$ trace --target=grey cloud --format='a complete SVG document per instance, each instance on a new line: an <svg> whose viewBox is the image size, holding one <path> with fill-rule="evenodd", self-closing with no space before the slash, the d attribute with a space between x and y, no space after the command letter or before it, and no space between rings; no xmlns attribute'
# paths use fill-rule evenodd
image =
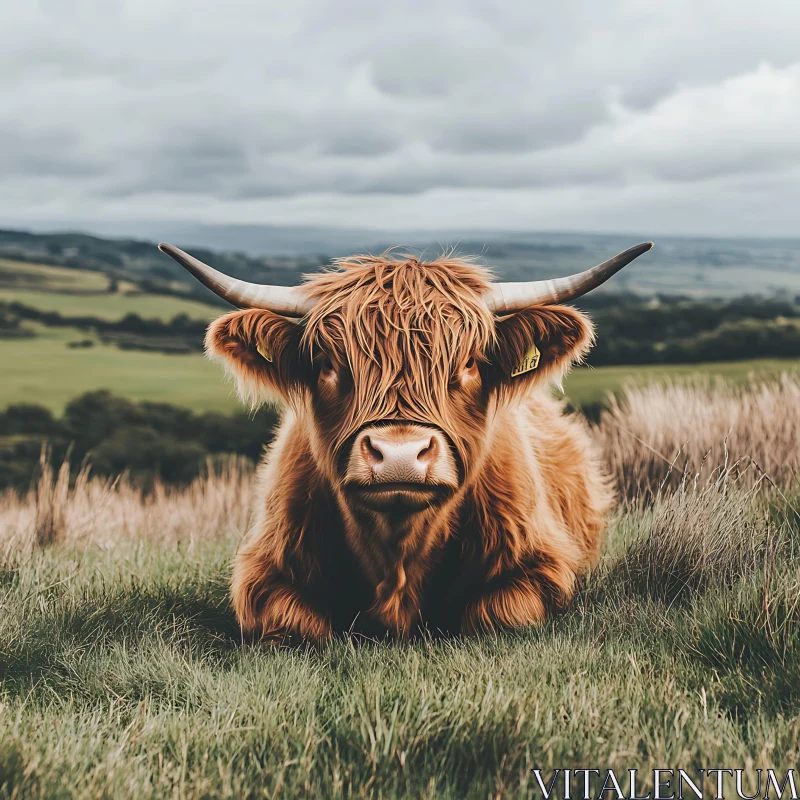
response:
<svg viewBox="0 0 800 800"><path fill-rule="evenodd" d="M139 192L172 192L182 194L224 191L231 181L239 180L247 176L249 159L247 151L237 140L209 131L178 128L170 131L168 139L155 145L148 151L136 151L122 158L115 171L113 180L107 182L104 192L105 196L123 196Z"/></svg>
<svg viewBox="0 0 800 800"><path fill-rule="evenodd" d="M512 153L540 150L577 141L593 126L607 120L607 110L600 104L579 102L562 113L557 113L548 109L536 113L520 110L516 113L489 107L484 114L448 120L439 134L431 141L435 149L458 154Z"/></svg>
<svg viewBox="0 0 800 800"><path fill-rule="evenodd" d="M402 138L400 134L381 131L369 131L353 130L348 133L335 134L328 137L322 148L322 153L326 155L348 157L363 157L378 156L393 152L400 145Z"/></svg>
<svg viewBox="0 0 800 800"><path fill-rule="evenodd" d="M163 196L161 213L172 214L188 199L211 215L264 214L278 201L302 214L323 196L347 224L348 214L379 215L407 196L420 206L424 194L446 192L450 202L479 217L491 203L516 203L520 192L544 209L558 208L563 197L623 186L642 197L656 185L679 196L676 184L709 184L746 173L756 176L800 165L800 146L768 125L771 114L782 132L800 126L800 77L796 73L800 7L792 0L766 0L755 7L718 0L682 0L660 5L582 0L570 4L491 3L486 0L410 0L401 6L376 6L366 0L312 1L280 7L249 0L194 4L191 15L179 0L116 0L100 8L88 0L0 7L7 45L0 54L0 77L5 101L0 109L0 166L4 180L0 216L19 213L31 202L33 182L46 179L56 202L122 214L151 209L154 195Z"/></svg>
<svg viewBox="0 0 800 800"><path fill-rule="evenodd" d="M401 152L379 164L354 170L339 161L309 166L302 160L272 160L253 170L249 179L231 197L252 199L320 193L347 195L404 195L415 196L437 189L511 189L557 187L572 185L591 185L604 182L614 182L618 165L599 162L576 164L570 169L564 169L561 161L549 165L535 155L521 158L511 154L502 159L484 158L478 163L473 163L470 170L465 170L461 158L452 155L435 157L433 161L416 159Z"/></svg>
<svg viewBox="0 0 800 800"><path fill-rule="evenodd" d="M471 52L467 43L460 47L455 43L448 43L429 36L418 37L392 43L386 48L374 54L372 61L373 80L378 90L387 95L405 98L441 99L446 98L475 73L477 54Z"/></svg>
<svg viewBox="0 0 800 800"><path fill-rule="evenodd" d="M662 77L643 81L638 83L634 83L625 89L624 93L620 99L623 104L634 111L645 111L651 108L658 102L675 91L677 87L668 77Z"/></svg>
<svg viewBox="0 0 800 800"><path fill-rule="evenodd" d="M70 132L53 130L29 131L23 125L15 129L8 127L0 130L0 175L10 176L53 177L66 179L81 178L102 174L107 165L102 158L93 157L80 151L78 137Z"/></svg>

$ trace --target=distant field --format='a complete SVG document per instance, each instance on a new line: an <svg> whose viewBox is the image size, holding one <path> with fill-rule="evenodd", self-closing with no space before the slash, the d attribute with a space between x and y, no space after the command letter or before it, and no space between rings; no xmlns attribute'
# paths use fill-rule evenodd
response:
<svg viewBox="0 0 800 800"><path fill-rule="evenodd" d="M0 292L0 301L16 302L45 311L56 311L65 316L76 316L85 315L111 320L118 319L132 312L143 318L157 318L167 321L179 314L185 314L194 319L211 319L220 314L219 309L197 302L169 296L142 294L125 294L124 292L83 295L75 294L62 294L30 290L10 289L2 288Z"/></svg>
<svg viewBox="0 0 800 800"><path fill-rule="evenodd" d="M38 265L32 265L0 260L0 301L17 302L45 311L57 311L66 316L86 315L111 320L118 319L130 313L135 313L144 318L157 318L167 321L180 313L195 319L212 319L219 311L212 306L171 296L132 293L134 285L123 282L116 293L108 293L109 278L100 273Z"/></svg>
<svg viewBox="0 0 800 800"><path fill-rule="evenodd" d="M38 327L38 339L0 341L0 408L12 403L31 402L45 404L58 413L70 399L85 391L104 388L133 399L171 402L198 410L234 410L238 403L220 369L199 355L173 355L123 350L99 343L88 349L69 349L67 342L89 338L85 332L70 329ZM0 300L13 300L44 310L59 311L65 315L90 315L115 320L129 313L168 320L181 312L197 319L212 319L220 310L197 302L161 295L126 295L124 291L107 294L108 278L98 273L0 261ZM800 369L800 361L772 359L684 365L586 368L575 369L565 382L566 395L576 405L599 402L628 383L641 384L666 378L679 379L694 375L718 376L738 384L753 374L762 377ZM8 289L8 273L25 285ZM74 291L97 292L80 294Z"/></svg>
<svg viewBox="0 0 800 800"><path fill-rule="evenodd" d="M0 259L0 287L4 289L13 285L17 288L40 288L52 291L92 291L101 292L106 291L109 285L109 278L102 273L44 265L39 265Z"/></svg>
<svg viewBox="0 0 800 800"><path fill-rule="evenodd" d="M66 347L69 342L96 338L84 331L35 325L38 336L32 339L0 340L0 408L15 403L40 403L60 413L69 400L86 391L103 388L136 400L163 401L196 409L230 411L236 408L236 401L220 370L198 355L176 355L124 350L97 342L94 347L77 349ZM168 320L181 312L197 319L211 319L219 313L212 306L168 296L125 294L134 286L123 284L118 292L108 294L109 278L101 273L0 260L0 301L15 301L46 311L57 311L66 316L88 315L113 320L133 312L145 318Z"/></svg>
<svg viewBox="0 0 800 800"><path fill-rule="evenodd" d="M202 355L177 355L121 350L113 346L98 344L91 348L69 349L66 342L88 338L84 332L60 328L40 328L40 338L0 342L0 369L4 378L0 383L0 408L15 403L39 403L59 413L69 400L86 391L103 388L132 399L169 402L199 410L234 411L237 401L232 396L230 384L226 383L221 370L205 360Z"/></svg>
<svg viewBox="0 0 800 800"><path fill-rule="evenodd" d="M641 366L617 366L594 368L575 368L565 382L565 391L569 399L577 405L602 401L610 393L617 393L627 384L641 385L664 380L679 380L699 375L712 378L721 378L733 384L743 383L751 377L765 378L777 375L784 371L795 372L800 370L800 361L793 359L756 359L750 360L692 364Z"/></svg>

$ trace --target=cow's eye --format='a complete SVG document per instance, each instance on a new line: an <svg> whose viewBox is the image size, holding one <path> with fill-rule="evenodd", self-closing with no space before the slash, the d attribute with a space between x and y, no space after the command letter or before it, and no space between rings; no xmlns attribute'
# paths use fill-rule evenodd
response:
<svg viewBox="0 0 800 800"><path fill-rule="evenodd" d="M478 377L479 372L478 367L478 361L475 355L471 355L464 364L462 368L460 377L462 385L466 385Z"/></svg>
<svg viewBox="0 0 800 800"><path fill-rule="evenodd" d="M325 355L320 362L320 379L325 380L334 380L337 376L337 370L331 358Z"/></svg>

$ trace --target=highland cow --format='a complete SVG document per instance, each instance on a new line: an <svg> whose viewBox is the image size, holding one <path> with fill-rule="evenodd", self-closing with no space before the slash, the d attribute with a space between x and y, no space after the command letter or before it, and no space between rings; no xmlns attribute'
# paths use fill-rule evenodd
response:
<svg viewBox="0 0 800 800"><path fill-rule="evenodd" d="M550 281L494 284L485 270L467 260L444 257L428 263L394 255L343 258L299 287L262 286L230 278L168 244L160 247L210 288L240 308L210 324L205 348L236 377L241 395L257 403L272 400L285 409L281 425L259 468L254 523L235 561L231 598L244 634L252 639L321 641L336 632L405 636L423 627L435 632L465 633L537 624L572 596L578 576L598 560L612 494L583 422L550 396L549 385L589 351L595 333L586 315L561 303L585 294L652 246L647 242L583 273Z"/></svg>

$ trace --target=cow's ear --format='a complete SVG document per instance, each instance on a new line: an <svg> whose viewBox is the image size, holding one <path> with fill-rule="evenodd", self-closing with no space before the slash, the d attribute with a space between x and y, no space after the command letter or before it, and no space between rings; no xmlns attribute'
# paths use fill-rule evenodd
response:
<svg viewBox="0 0 800 800"><path fill-rule="evenodd" d="M303 385L309 368L301 357L302 328L299 324L266 310L251 309L230 313L214 321L208 328L205 343L207 355L222 360L228 372L236 378L239 393L242 398L254 405L275 400L290 401Z"/></svg>
<svg viewBox="0 0 800 800"><path fill-rule="evenodd" d="M496 321L496 340L488 368L491 381L495 387L514 393L523 392L535 383L550 380L558 383L571 365L582 360L592 345L594 337L594 328L589 318L575 309L564 306L539 306L524 310Z"/></svg>

